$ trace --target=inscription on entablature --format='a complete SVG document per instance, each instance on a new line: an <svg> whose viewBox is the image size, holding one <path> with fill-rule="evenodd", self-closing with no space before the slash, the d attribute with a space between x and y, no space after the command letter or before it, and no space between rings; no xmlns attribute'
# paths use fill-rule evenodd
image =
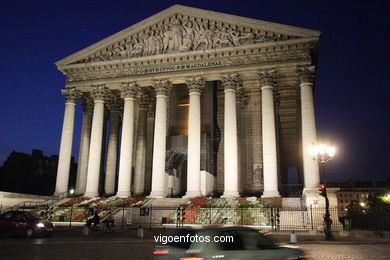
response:
<svg viewBox="0 0 390 260"><path fill-rule="evenodd" d="M137 66L125 68L121 67L122 68L103 67L105 66L97 67L93 67L78 69L73 69L65 70L68 77L68 82L99 79L126 76L130 76L147 75L152 74L174 72L187 71L211 68L216 68L241 65L247 65L261 63L280 61L293 60L306 58L310 58L310 54L308 50L290 50L286 51L272 52L250 55L227 57L223 59L217 60L186 64L176 64L161 66Z"/></svg>

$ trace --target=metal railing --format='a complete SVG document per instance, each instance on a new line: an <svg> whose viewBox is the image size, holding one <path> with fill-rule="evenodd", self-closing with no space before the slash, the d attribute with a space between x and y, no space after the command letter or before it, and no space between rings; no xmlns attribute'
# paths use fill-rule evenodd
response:
<svg viewBox="0 0 390 260"><path fill-rule="evenodd" d="M60 194L54 195L51 197L43 201L24 201L10 207L4 207L0 206L0 213L4 212L9 211L24 209L35 209L45 207L50 207L52 206L59 201L67 197L68 193L69 192L65 192Z"/></svg>
<svg viewBox="0 0 390 260"><path fill-rule="evenodd" d="M185 208L183 215L179 219L177 207L155 207L149 205L146 207L114 207L100 212L102 221L110 212L114 214L115 224L121 230L125 230L133 226L140 226L152 228L165 226L210 225L238 225L249 226L265 230L296 231L323 230L323 220L324 208L305 208L301 207L289 208L267 207L241 207L231 208L227 207ZM71 226L73 222L84 222L93 215L94 208L82 207L58 207L49 218L51 221L69 222ZM330 213L333 220L332 230L342 230L343 226L338 220L339 209L331 208Z"/></svg>

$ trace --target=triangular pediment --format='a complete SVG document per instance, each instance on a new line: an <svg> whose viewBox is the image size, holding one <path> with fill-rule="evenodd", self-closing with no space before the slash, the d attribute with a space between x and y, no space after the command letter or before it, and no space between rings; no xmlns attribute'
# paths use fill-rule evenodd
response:
<svg viewBox="0 0 390 260"><path fill-rule="evenodd" d="M307 29L273 23L216 12L208 11L179 5L175 5L134 25L61 60L55 64L59 67L71 64L101 62L176 53L237 47L254 44L285 41L293 39L319 37L320 32Z"/></svg>

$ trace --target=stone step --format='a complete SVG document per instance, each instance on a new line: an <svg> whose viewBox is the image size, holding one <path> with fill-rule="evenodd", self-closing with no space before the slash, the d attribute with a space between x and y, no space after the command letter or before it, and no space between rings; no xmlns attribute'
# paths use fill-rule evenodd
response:
<svg viewBox="0 0 390 260"><path fill-rule="evenodd" d="M285 208L300 208L302 206L301 199L302 198L282 198L282 207Z"/></svg>
<svg viewBox="0 0 390 260"><path fill-rule="evenodd" d="M162 198L158 199L153 199L150 203L149 201L148 206L152 205L152 207L171 208L175 208L184 203L185 202L185 198Z"/></svg>

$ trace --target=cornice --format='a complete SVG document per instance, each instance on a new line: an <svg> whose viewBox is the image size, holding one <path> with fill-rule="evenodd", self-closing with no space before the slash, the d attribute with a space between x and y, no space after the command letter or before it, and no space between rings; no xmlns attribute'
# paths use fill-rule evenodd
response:
<svg viewBox="0 0 390 260"><path fill-rule="evenodd" d="M121 60L115 62L70 65L66 67L65 72L68 77L68 83L82 82L88 80L93 80L108 79L117 77L128 76L156 75L160 73L183 71L190 71L199 69L210 68L250 65L293 60L311 59L310 49L314 47L317 42L290 42L290 44L284 45L276 43L272 45L260 46L255 45L251 46L245 46L245 48L226 48L226 50L217 50L171 55L163 55L165 59L158 59L154 57L144 57L140 59Z"/></svg>

